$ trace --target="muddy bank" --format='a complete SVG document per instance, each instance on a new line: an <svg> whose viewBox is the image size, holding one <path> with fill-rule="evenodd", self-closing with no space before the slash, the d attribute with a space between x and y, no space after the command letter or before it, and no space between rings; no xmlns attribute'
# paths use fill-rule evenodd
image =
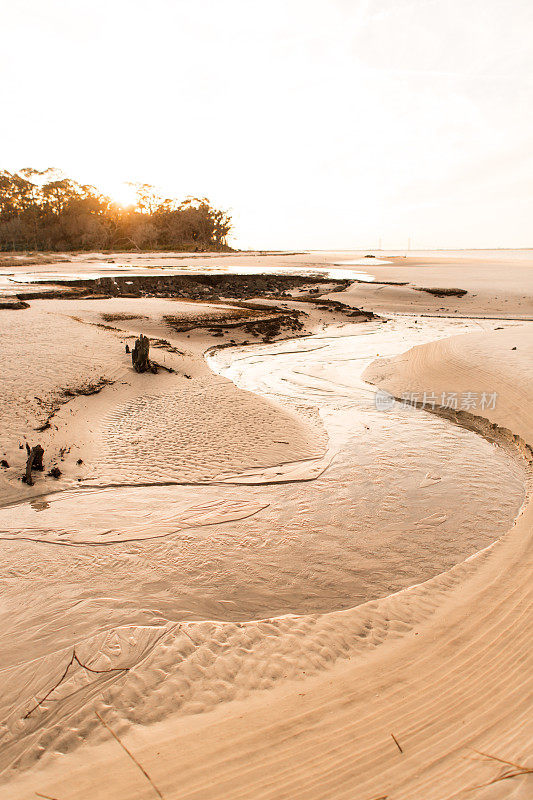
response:
<svg viewBox="0 0 533 800"><path fill-rule="evenodd" d="M29 304L23 300L17 299L11 300L6 298L0 300L0 309L9 310L20 310L25 308L29 308Z"/></svg>
<svg viewBox="0 0 533 800"><path fill-rule="evenodd" d="M329 278L285 275L218 275L142 275L106 276L94 279L50 280L46 287L39 286L37 280L34 287L17 293L18 300L46 298L60 298L97 296L120 297L138 297L142 296L186 298L196 300L216 300L221 298L244 299L255 297L291 297L290 292L303 292L318 288L317 294L333 291L342 291L350 285L350 280L337 280Z"/></svg>
<svg viewBox="0 0 533 800"><path fill-rule="evenodd" d="M18 293L18 302L22 304L31 299L56 299L156 298L184 299L196 302L236 301L237 308L218 320L203 319L201 313L196 320L188 314L182 319L180 315L164 317L167 323L176 333L206 326L214 336L222 336L224 331L237 328L253 336L260 337L267 342L287 331L297 333L304 328L303 320L307 315L304 310L250 302L250 299L298 301L323 310L366 321L377 318L372 312L355 308L339 301L323 298L326 293L343 291L350 285L350 281L327 278L284 275L198 275L106 276L95 279L59 280L53 284ZM104 322L113 321L104 316ZM99 327L107 327L102 322Z"/></svg>

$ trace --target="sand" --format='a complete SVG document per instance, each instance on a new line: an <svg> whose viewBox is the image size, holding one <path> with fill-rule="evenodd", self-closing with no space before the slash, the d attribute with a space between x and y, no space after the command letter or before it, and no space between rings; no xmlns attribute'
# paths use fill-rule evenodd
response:
<svg viewBox="0 0 533 800"><path fill-rule="evenodd" d="M463 315L465 298L446 298L447 315L470 319L423 319L422 314L437 314L435 298L413 289L412 309L397 294L381 301L391 321L358 324L313 309L301 339L250 347L239 345L202 356L217 341L202 327L178 335L164 324L169 305L183 314L199 312L170 300L31 301L31 309L0 311L9 359L2 418L9 469L3 471L0 543L4 551L0 680L2 687L1 796L69 798L352 798L361 799L529 798L531 774L472 789L502 775L506 766L475 751L531 766L531 508L526 494L531 458L532 335L530 322L489 322L495 295L484 282L489 266L462 267L460 284L454 267L433 262L434 285L459 285L482 298ZM493 392L495 407L471 409L479 432L471 432L433 414L399 407L388 414L372 407L375 386L392 394ZM64 472L59 481L39 475L33 488L20 485L21 441L58 405L62 390L102 378L113 382L95 395L68 398L39 437ZM131 371L123 346L140 328L171 345L157 355L177 372L138 376ZM514 288L520 283L531 298L531 279L521 266L509 278L507 317L522 320L528 311ZM149 780L109 731L115 733L150 776ZM362 283L337 296L354 302ZM101 313L134 317L100 324ZM403 266L377 265L398 279ZM201 315L222 313L217 307L202 307ZM32 505L5 505L28 498Z"/></svg>
<svg viewBox="0 0 533 800"><path fill-rule="evenodd" d="M239 392L231 382L212 374L203 358L203 350L218 339L207 341L202 329L183 335L180 348L152 347L154 359L176 370L176 376L163 371L156 376L135 377L124 345L132 345L138 332L169 342L174 330L163 319L170 314L197 319L199 305L159 300L146 300L119 299L104 301L80 301L36 300L24 313L5 311L0 342L5 369L0 421L3 430L2 455L12 467L0 473L0 495L4 502L43 493L43 483L30 488L20 484L21 444L40 442L46 450L48 463L59 463L65 476L58 482L48 482L47 491L74 486L78 480L100 484L179 480L189 482L231 471L243 462L248 466L278 464L281 458L288 461L322 455L326 441L319 427L251 394ZM102 379L111 383L101 395L91 397L64 395ZM216 320L228 310L201 304L202 314ZM130 318L110 322L101 316L106 313ZM37 431L55 410L48 429ZM284 439L282 456L275 440ZM128 461L124 454L125 448L134 457ZM75 464L80 457L84 465Z"/></svg>

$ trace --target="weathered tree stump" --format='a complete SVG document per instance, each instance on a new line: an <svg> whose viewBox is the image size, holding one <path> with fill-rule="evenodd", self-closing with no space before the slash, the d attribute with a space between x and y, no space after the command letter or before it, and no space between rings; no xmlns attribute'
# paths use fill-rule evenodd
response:
<svg viewBox="0 0 533 800"><path fill-rule="evenodd" d="M151 371L155 373L157 372L157 366L149 361L149 350L150 342L149 338L140 333L140 337L136 341L132 353L132 363L134 370L140 373Z"/></svg>
<svg viewBox="0 0 533 800"><path fill-rule="evenodd" d="M32 471L44 471L43 460L44 450L40 444L32 448L26 443L27 457L26 470L25 474L22 478L23 482L30 486L34 485L32 474Z"/></svg>

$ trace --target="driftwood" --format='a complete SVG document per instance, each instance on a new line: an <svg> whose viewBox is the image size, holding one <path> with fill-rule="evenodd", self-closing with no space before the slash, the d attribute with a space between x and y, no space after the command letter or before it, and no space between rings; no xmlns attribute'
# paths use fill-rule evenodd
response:
<svg viewBox="0 0 533 800"><path fill-rule="evenodd" d="M23 482L30 486L34 485L32 474L32 471L44 471L43 460L44 450L41 445L37 445L31 448L26 442L27 457L26 470L25 474L22 478Z"/></svg>
<svg viewBox="0 0 533 800"><path fill-rule="evenodd" d="M136 341L132 353L132 364L135 371L139 373L150 371L157 373L157 366L149 361L149 350L150 342L149 338L140 333L140 337Z"/></svg>
<svg viewBox="0 0 533 800"><path fill-rule="evenodd" d="M156 373L158 369L162 369L170 373L175 373L175 370L171 367L169 367L163 364L158 363L160 362L151 361L151 367L152 371Z"/></svg>

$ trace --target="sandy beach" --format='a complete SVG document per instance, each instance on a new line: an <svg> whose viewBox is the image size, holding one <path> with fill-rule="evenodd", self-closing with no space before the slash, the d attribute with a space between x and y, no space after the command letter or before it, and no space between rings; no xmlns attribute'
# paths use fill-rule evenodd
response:
<svg viewBox="0 0 533 800"><path fill-rule="evenodd" d="M405 253L321 252L305 253L99 253L0 260L0 307L2 363L0 503L0 706L0 796L15 800L33 798L111 800L453 800L528 800L533 794L531 717L533 381L533 252ZM149 337L158 374L134 372L129 352L140 332ZM30 487L22 482L27 445L44 447L45 469Z"/></svg>

